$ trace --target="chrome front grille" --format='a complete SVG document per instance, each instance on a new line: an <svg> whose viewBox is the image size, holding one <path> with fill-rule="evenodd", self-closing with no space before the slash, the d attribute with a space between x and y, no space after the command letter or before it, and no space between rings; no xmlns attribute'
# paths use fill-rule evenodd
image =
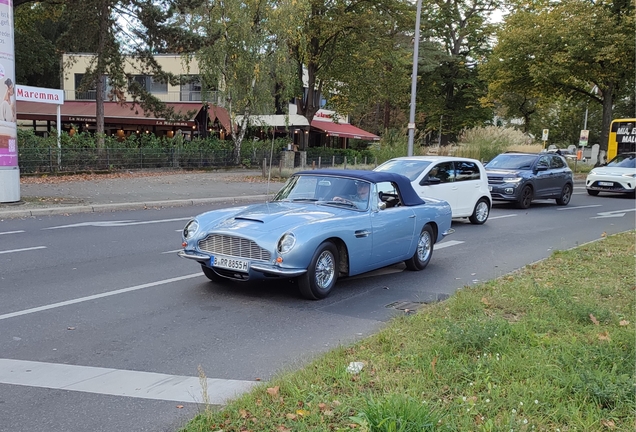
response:
<svg viewBox="0 0 636 432"><path fill-rule="evenodd" d="M269 261L271 257L270 252L260 247L253 241L235 236L219 235L214 234L206 237L198 242L199 249L212 255L217 254L254 260Z"/></svg>
<svg viewBox="0 0 636 432"><path fill-rule="evenodd" d="M488 176L488 182L492 184L499 184L504 183L503 178L503 177Z"/></svg>

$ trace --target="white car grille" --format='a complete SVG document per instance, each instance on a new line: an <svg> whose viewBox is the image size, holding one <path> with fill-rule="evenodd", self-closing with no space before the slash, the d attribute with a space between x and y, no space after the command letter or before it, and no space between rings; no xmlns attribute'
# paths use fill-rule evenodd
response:
<svg viewBox="0 0 636 432"><path fill-rule="evenodd" d="M269 261L271 257L270 252L260 247L254 242L250 240L234 236L220 235L213 234L206 237L198 242L199 249L210 254L216 254L244 258L254 260Z"/></svg>

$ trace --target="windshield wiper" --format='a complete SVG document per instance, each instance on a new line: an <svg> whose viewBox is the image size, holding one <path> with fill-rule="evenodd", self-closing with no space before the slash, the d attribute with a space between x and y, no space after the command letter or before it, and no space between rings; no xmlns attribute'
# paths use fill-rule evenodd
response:
<svg viewBox="0 0 636 432"><path fill-rule="evenodd" d="M295 202L315 202L319 200L315 198L314 198L295 198L290 201Z"/></svg>
<svg viewBox="0 0 636 432"><path fill-rule="evenodd" d="M358 206L351 202L343 201L335 201L331 200L333 201L320 201L319 204L331 205L344 206L357 209L359 207Z"/></svg>

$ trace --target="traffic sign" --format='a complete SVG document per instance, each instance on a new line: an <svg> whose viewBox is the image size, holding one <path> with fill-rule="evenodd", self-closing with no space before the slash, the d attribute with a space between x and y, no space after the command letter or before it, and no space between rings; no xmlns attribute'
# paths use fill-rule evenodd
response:
<svg viewBox="0 0 636 432"><path fill-rule="evenodd" d="M542 141L546 141L548 140L549 130L550 129L543 129L542 140Z"/></svg>
<svg viewBox="0 0 636 432"><path fill-rule="evenodd" d="M587 146L589 138L589 130L581 130L580 134L579 145L580 146Z"/></svg>

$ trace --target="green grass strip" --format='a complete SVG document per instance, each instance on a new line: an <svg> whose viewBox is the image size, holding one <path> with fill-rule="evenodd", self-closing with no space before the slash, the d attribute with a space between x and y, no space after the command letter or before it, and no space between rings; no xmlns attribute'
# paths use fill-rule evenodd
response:
<svg viewBox="0 0 636 432"><path fill-rule="evenodd" d="M354 345L339 348L319 357L301 370L282 374L219 410L208 407L189 423L183 431L367 431L371 432L446 431L634 431L636 406L635 379L635 231L608 237L572 250L555 252L550 258L490 282L461 289L446 301L426 306L415 314L394 319L379 333ZM364 362L363 370L356 374L346 371L350 362Z"/></svg>

